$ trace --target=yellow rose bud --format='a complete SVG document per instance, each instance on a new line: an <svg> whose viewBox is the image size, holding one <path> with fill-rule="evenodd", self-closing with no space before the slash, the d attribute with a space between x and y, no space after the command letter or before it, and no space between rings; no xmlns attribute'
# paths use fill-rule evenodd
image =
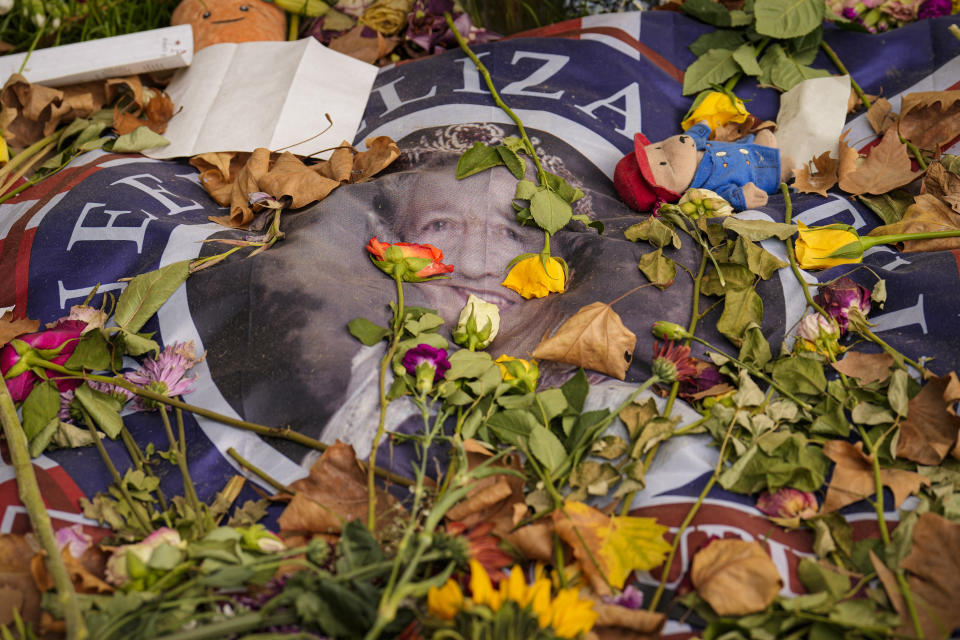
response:
<svg viewBox="0 0 960 640"><path fill-rule="evenodd" d="M843 264L853 264L860 263L862 258L863 246L854 247L849 250L849 255L841 256L831 256L839 250L854 243L860 244L860 237L855 233L846 229L823 227L810 228L801 222L798 223L799 235L795 247L795 253L799 266L804 269L824 269Z"/></svg>
<svg viewBox="0 0 960 640"><path fill-rule="evenodd" d="M739 123L745 122L749 115L742 101L737 97L733 102L727 93L714 91L708 94L690 115L680 124L684 131L701 121L706 121L712 131L728 122Z"/></svg>

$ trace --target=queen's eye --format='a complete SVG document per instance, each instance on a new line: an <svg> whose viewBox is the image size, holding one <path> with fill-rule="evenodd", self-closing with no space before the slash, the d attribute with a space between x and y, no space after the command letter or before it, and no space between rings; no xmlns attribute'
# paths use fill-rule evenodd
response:
<svg viewBox="0 0 960 640"><path fill-rule="evenodd" d="M249 9L247 5L241 5L239 8L239 10L245 12L249 11Z"/></svg>
<svg viewBox="0 0 960 640"><path fill-rule="evenodd" d="M439 232L445 230L448 226L448 222L445 220L436 220L427 224L424 228L425 231Z"/></svg>
<svg viewBox="0 0 960 640"><path fill-rule="evenodd" d="M206 12L204 12L202 16L203 19L208 19L211 15L212 14L208 11Z"/></svg>

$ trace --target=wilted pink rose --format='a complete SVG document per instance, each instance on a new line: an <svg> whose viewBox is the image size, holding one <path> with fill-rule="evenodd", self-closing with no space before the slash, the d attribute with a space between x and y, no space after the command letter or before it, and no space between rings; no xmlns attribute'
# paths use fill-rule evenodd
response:
<svg viewBox="0 0 960 640"><path fill-rule="evenodd" d="M849 277L844 276L833 282L822 286L814 300L832 317L836 320L842 334L846 332L848 326L850 313L855 310L865 315L869 313L871 306L871 294L866 288L858 284Z"/></svg>
<svg viewBox="0 0 960 640"><path fill-rule="evenodd" d="M6 376L7 372L19 363L24 354L31 350L55 352L51 357L40 356L52 363L62 365L70 358L87 323L77 320L60 320L55 327L49 330L20 336L0 348L0 375ZM5 380L14 402L23 402L40 378L31 371L27 370ZM74 389L80 384L80 380L68 379L58 379L57 384L60 391ZM51 374L50 378L56 378L57 374Z"/></svg>
<svg viewBox="0 0 960 640"><path fill-rule="evenodd" d="M767 516L781 518L791 518L798 517L802 519L808 518L816 514L818 510L818 502L812 493L800 491L792 488L781 488L774 492L763 492L757 499L756 508Z"/></svg>
<svg viewBox="0 0 960 640"><path fill-rule="evenodd" d="M67 548L72 556L79 559L83 554L93 543L93 538L89 534L85 533L81 524L76 524L58 529L55 533L56 542L59 549Z"/></svg>

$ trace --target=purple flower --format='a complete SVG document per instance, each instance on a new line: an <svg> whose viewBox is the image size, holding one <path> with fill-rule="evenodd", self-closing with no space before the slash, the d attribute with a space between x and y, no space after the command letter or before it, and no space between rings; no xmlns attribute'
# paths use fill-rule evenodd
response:
<svg viewBox="0 0 960 640"><path fill-rule="evenodd" d="M681 381L679 393L683 398L691 398L701 393L709 390L725 383L726 379L717 367L713 364L697 358L692 358L694 367L697 371L695 375Z"/></svg>
<svg viewBox="0 0 960 640"><path fill-rule="evenodd" d="M409 374L418 376L423 367L429 367L433 372L433 378L430 382L435 382L441 380L451 365L447 358L446 349L436 348L426 344L420 344L408 350L402 358L401 363Z"/></svg>
<svg viewBox="0 0 960 640"><path fill-rule="evenodd" d="M820 288L815 300L830 316L836 320L842 334L846 332L848 325L850 311L857 310L865 315L869 313L871 307L869 291L848 277L844 276L833 282L825 285Z"/></svg>
<svg viewBox="0 0 960 640"><path fill-rule="evenodd" d="M845 7L842 11L842 16L849 20L854 20L858 14L856 10L852 7Z"/></svg>
<svg viewBox="0 0 960 640"><path fill-rule="evenodd" d="M472 25L469 15L465 12L455 13L453 0L415 0L413 7L408 16L408 26L405 36L406 40L430 54L437 51L457 47L457 42L452 30L450 30L443 16L444 12L451 13L455 27L470 44L477 44L496 39L497 35Z"/></svg>
<svg viewBox="0 0 960 640"><path fill-rule="evenodd" d="M933 18L950 15L952 10L952 4L951 0L925 0L920 6L918 12L918 18L921 19Z"/></svg>
<svg viewBox="0 0 960 640"><path fill-rule="evenodd" d="M169 397L174 397L191 392L195 379L185 377L186 372L203 359L196 357L192 341L187 343L179 342L166 346L156 359L148 358L140 369L123 375L131 383ZM138 411L147 411L159 408L156 402L138 396L134 402L134 409Z"/></svg>
<svg viewBox="0 0 960 640"><path fill-rule="evenodd" d="M0 376L5 376L16 367L16 373L5 381L14 402L23 402L40 378L26 367L26 363L21 361L24 355L31 352L38 357L53 363L62 365L70 358L87 323L77 320L61 320L50 330L20 336L0 348ZM80 384L80 380L62 379L57 381L58 390L63 391L75 388ZM56 378L57 374L52 374L50 378Z"/></svg>
<svg viewBox="0 0 960 640"><path fill-rule="evenodd" d="M616 596L610 596L604 597L604 602L634 610L639 610L643 604L643 593L631 584L626 586L622 592Z"/></svg>

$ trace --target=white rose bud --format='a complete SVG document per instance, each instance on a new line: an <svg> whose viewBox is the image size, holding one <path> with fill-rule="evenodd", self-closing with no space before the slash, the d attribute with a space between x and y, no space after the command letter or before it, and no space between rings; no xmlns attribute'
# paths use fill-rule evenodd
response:
<svg viewBox="0 0 960 640"><path fill-rule="evenodd" d="M494 339L499 331L500 321L499 309L496 305L471 294L459 317L458 324L453 333L454 342L472 351L486 348Z"/></svg>

